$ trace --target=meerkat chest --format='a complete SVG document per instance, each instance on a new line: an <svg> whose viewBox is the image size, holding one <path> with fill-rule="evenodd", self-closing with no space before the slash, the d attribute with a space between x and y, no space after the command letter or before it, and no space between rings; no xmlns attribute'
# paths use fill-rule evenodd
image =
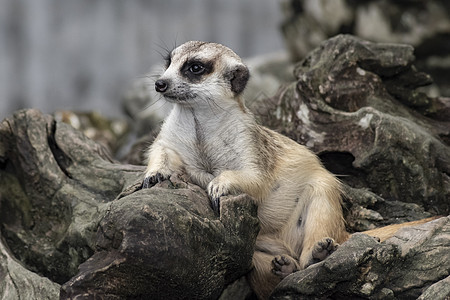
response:
<svg viewBox="0 0 450 300"><path fill-rule="evenodd" d="M245 148L242 144L244 130L240 125L228 120L220 120L214 119L215 116L208 118L197 117L195 114L191 117L188 115L184 120L181 116L174 120L166 120L174 123L167 127L171 130L167 134L171 146L180 156L189 169L193 168L198 171L202 171L216 176L225 170L235 170L241 168L243 159L245 159Z"/></svg>

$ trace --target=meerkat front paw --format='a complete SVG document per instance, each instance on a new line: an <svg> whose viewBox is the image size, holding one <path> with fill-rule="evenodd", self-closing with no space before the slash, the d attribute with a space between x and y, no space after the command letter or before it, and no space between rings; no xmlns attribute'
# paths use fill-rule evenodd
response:
<svg viewBox="0 0 450 300"><path fill-rule="evenodd" d="M165 180L170 178L170 175L164 175L161 173L157 172L155 173L147 173L142 183L142 188L149 188L153 186L157 183L159 183Z"/></svg>
<svg viewBox="0 0 450 300"><path fill-rule="evenodd" d="M292 258L287 257L289 256L282 255L280 256L276 256L272 261L272 273L278 276L282 279L283 279L287 276L297 271L298 271L298 269L295 263Z"/></svg>

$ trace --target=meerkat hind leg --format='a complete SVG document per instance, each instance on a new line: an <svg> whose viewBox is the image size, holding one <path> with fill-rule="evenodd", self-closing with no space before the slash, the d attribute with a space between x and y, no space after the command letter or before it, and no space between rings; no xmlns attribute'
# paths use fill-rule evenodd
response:
<svg viewBox="0 0 450 300"><path fill-rule="evenodd" d="M339 244L334 240L343 241L343 235L339 233L335 232L329 227L333 226L340 227L344 227L342 221L342 224L326 224L323 221L322 228L319 222L316 226L313 224L308 224L311 226L306 226L305 230L305 234L303 246L299 260L301 269L303 269L315 263L319 262L323 260L336 250ZM315 227L314 230L310 227Z"/></svg>
<svg viewBox="0 0 450 300"><path fill-rule="evenodd" d="M332 185L333 181L324 182L317 181L310 189L307 193L310 198L308 206L304 211L303 220L301 227L303 231L303 235L302 247L299 261L301 270L312 264L321 261L337 249L338 244L346 239L348 235L345 228L340 199L339 189Z"/></svg>

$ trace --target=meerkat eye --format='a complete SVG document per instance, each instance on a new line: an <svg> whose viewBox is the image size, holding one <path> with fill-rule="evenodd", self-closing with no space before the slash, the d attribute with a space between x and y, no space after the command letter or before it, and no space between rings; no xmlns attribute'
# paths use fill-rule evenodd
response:
<svg viewBox="0 0 450 300"><path fill-rule="evenodd" d="M203 76L204 75L212 73L214 69L214 66L212 61L200 61L197 59L193 58L188 60L181 66L180 70L180 74L190 81L193 82L199 82L204 79Z"/></svg>
<svg viewBox="0 0 450 300"><path fill-rule="evenodd" d="M193 63L188 70L193 74L196 75L201 75L205 72L205 68L202 64L198 63Z"/></svg>

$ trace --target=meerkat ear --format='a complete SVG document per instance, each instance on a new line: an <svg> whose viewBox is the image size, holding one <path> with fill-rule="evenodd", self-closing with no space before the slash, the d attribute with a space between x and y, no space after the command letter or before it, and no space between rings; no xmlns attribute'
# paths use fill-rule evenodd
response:
<svg viewBox="0 0 450 300"><path fill-rule="evenodd" d="M230 81L231 85L231 89L235 94L236 95L240 94L245 88L249 79L250 74L248 68L244 65L238 65L229 71L226 77Z"/></svg>

